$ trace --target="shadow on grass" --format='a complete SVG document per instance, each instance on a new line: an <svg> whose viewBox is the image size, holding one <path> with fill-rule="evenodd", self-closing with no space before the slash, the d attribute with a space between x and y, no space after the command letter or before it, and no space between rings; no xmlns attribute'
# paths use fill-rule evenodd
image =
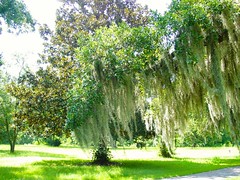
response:
<svg viewBox="0 0 240 180"><path fill-rule="evenodd" d="M45 160L40 162L36 162L28 166L20 167L0 167L0 174L4 174L4 179L60 179L138 179L151 178L153 179L169 177L179 176L196 173L207 171L214 170L222 168L229 166L235 166L240 164L240 159L218 159L218 163L212 162L194 162L189 160L179 159L172 159L168 160L128 160L116 161L120 165L110 166L88 166L89 161L83 160Z"/></svg>
<svg viewBox="0 0 240 180"><path fill-rule="evenodd" d="M27 168L21 167L0 167L0 179L18 179L18 178L22 179L24 177L20 175L19 177L19 173L21 172L23 172L27 171Z"/></svg>

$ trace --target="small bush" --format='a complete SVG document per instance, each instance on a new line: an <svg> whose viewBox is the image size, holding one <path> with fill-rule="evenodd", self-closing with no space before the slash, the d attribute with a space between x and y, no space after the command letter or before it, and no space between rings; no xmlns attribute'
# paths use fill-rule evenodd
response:
<svg viewBox="0 0 240 180"><path fill-rule="evenodd" d="M99 147L93 151L93 162L94 164L103 165L109 165L110 163L110 159L111 161L112 155L110 149L107 147L105 143L101 143L97 146Z"/></svg>
<svg viewBox="0 0 240 180"><path fill-rule="evenodd" d="M139 136L134 140L136 144L136 147L142 149L144 147L146 147L146 143L145 139L141 136Z"/></svg>
<svg viewBox="0 0 240 180"><path fill-rule="evenodd" d="M233 146L231 142L229 141L228 141L224 144L226 148L227 147L232 147Z"/></svg>
<svg viewBox="0 0 240 180"><path fill-rule="evenodd" d="M47 145L57 147L61 145L61 141L58 139L50 139L50 138L46 140Z"/></svg>

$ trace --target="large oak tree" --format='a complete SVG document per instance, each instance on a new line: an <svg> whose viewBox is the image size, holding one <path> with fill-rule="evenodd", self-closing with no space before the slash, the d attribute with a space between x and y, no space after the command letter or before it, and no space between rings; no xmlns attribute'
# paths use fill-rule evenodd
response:
<svg viewBox="0 0 240 180"><path fill-rule="evenodd" d="M172 147L176 129L183 130L191 113L198 115L199 119L207 117L210 124L217 129L221 127L227 128L238 145L240 128L239 123L239 61L240 57L239 50L239 5L234 2L225 0L221 1L212 0L204 1L197 1L193 0L181 1L175 0L172 4L168 12L164 15L155 14L154 26L136 28L118 27L102 28L94 34L80 36L78 56L81 66L79 79L72 92L73 96L69 110L69 117L77 134L80 134L79 139L88 144L85 134L97 143L101 138L111 142L111 131L109 125L111 121L115 124L115 128L119 130L119 137L122 129L131 133L128 124L134 117L134 111L140 108L144 112L147 98L152 98L149 109L145 115L146 124L149 128L153 127L156 132L162 136L163 146Z"/></svg>
<svg viewBox="0 0 240 180"><path fill-rule="evenodd" d="M52 31L45 25L40 29L42 37L46 40L44 52L41 55L39 62L43 67L36 74L28 72L20 78L24 85L22 86L14 86L15 95L20 99L23 106L23 111L31 127L35 130L46 135L49 134L60 135L65 130L64 128L67 118L67 102L70 97L68 93L74 84L80 80L75 78L74 72L82 66L77 60L75 54L75 50L78 46L78 42L79 34L94 34L95 30L101 26L106 27L110 26L110 24L124 22L128 23L131 27L144 25L148 23L148 10L137 4L133 0L129 1L124 0L114 1L86 1L64 1L64 6L57 11L56 27L54 31Z"/></svg>

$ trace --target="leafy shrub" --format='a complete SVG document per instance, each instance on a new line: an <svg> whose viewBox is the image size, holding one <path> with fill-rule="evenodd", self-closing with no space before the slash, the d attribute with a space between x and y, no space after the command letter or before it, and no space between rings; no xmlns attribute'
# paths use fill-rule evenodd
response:
<svg viewBox="0 0 240 180"><path fill-rule="evenodd" d="M142 149L144 147L146 147L146 143L145 139L141 136L139 136L135 139L136 147Z"/></svg>
<svg viewBox="0 0 240 180"><path fill-rule="evenodd" d="M47 145L57 147L61 145L61 141L59 139L55 138L57 139L53 139L50 138L46 139L46 141Z"/></svg>
<svg viewBox="0 0 240 180"><path fill-rule="evenodd" d="M110 163L110 159L111 161L112 155L110 149L107 147L105 143L101 143L99 144L97 149L93 150L93 162L94 164L103 165L109 165Z"/></svg>
<svg viewBox="0 0 240 180"><path fill-rule="evenodd" d="M17 139L17 144L32 144L36 141L37 137L32 134L31 134L24 132L20 132Z"/></svg>

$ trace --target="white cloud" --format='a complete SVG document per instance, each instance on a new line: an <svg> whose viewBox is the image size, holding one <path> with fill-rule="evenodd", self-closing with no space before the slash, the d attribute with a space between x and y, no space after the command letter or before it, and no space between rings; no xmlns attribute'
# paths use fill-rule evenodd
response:
<svg viewBox="0 0 240 180"><path fill-rule="evenodd" d="M35 19L41 24L45 24L49 25L51 29L54 29L55 23L56 14L56 10L63 4L56 0L24 0L25 3L30 12L34 19Z"/></svg>

